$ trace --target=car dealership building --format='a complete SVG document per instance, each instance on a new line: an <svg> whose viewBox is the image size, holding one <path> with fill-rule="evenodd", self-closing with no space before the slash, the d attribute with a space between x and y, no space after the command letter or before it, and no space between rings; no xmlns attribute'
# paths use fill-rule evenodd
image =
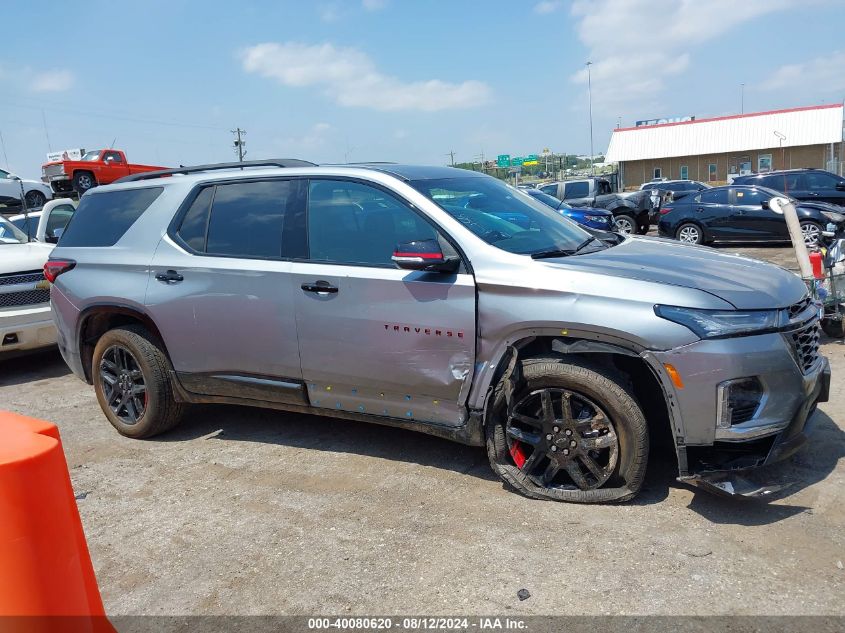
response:
<svg viewBox="0 0 845 633"><path fill-rule="evenodd" d="M640 121L636 127L618 128L613 131L605 161L618 164L621 187L632 189L655 178L686 179L721 184L729 181L735 176L781 169L810 167L827 169L841 173L845 156L843 150L843 103L839 103L701 119L683 116L683 120Z"/></svg>

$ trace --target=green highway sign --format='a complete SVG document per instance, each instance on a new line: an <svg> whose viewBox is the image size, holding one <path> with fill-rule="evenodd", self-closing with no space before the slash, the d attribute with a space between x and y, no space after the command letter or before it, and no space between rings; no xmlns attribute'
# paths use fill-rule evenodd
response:
<svg viewBox="0 0 845 633"><path fill-rule="evenodd" d="M524 158L522 157L513 157L511 160L511 165L514 166L522 166L524 162Z"/></svg>
<svg viewBox="0 0 845 633"><path fill-rule="evenodd" d="M538 163L538 156L535 154L531 154L524 160L523 164L526 165L537 165Z"/></svg>
<svg viewBox="0 0 845 633"><path fill-rule="evenodd" d="M511 163L511 159L510 155L505 154L503 155L497 155L497 167L510 167Z"/></svg>

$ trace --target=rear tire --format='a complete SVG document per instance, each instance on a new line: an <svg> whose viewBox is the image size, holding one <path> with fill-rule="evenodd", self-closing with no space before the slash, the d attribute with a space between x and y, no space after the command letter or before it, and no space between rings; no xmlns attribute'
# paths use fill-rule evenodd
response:
<svg viewBox="0 0 845 633"><path fill-rule="evenodd" d="M702 244L704 241L703 232L698 225L691 223L685 223L678 228L675 236L678 241L689 244Z"/></svg>
<svg viewBox="0 0 845 633"><path fill-rule="evenodd" d="M27 210L41 209L45 205L47 200L45 195L41 191L35 190L31 190L25 194L25 201Z"/></svg>
<svg viewBox="0 0 845 633"><path fill-rule="evenodd" d="M585 503L620 502L632 499L641 488L646 470L649 446L648 427L642 410L625 385L625 378L611 369L595 366L583 359L538 358L522 361L522 385L514 393L513 418L509 419L504 384L497 387L486 428L488 456L493 470L507 485L528 498Z"/></svg>
<svg viewBox="0 0 845 633"><path fill-rule="evenodd" d="M181 419L185 410L185 404L176 402L169 376L169 362L163 350L163 345L143 327L134 325L121 327L107 331L98 341L93 354L92 376L98 402L109 421L119 433L125 436L138 439L151 437L173 428Z"/></svg>

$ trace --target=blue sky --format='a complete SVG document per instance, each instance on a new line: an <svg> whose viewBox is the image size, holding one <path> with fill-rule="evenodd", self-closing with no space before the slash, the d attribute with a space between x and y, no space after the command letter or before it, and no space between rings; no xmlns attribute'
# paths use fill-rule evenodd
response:
<svg viewBox="0 0 845 633"><path fill-rule="evenodd" d="M231 128L246 128L248 158L297 157L322 162L377 160L446 164L450 150L458 161L474 160L480 155L539 153L544 148L582 154L590 150L584 63L591 59L595 150L603 151L618 120L629 126L637 119L684 115L711 116L739 112L741 83L745 83L745 111L842 101L845 96L845 45L840 44L845 12L843 0L689 0L497 1L323 0L290 2L92 1L43 4L10 0L3 5L4 43L0 51L0 127L5 147L0 163L25 177L37 177L49 144L54 149L114 145L127 151L132 161L166 165L214 162L233 159Z"/></svg>

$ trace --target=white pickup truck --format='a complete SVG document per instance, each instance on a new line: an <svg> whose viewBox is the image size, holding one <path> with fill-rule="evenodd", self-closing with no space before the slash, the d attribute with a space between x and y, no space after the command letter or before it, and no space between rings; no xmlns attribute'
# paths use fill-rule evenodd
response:
<svg viewBox="0 0 845 633"><path fill-rule="evenodd" d="M43 243L57 243L60 236L76 209L78 202L74 200L65 198L60 198L46 203L42 209L24 214L19 214L9 217L9 221L17 228L24 232L30 240L34 240Z"/></svg>
<svg viewBox="0 0 845 633"><path fill-rule="evenodd" d="M50 313L50 289L43 273L43 267L64 227L75 210L75 203L65 200L47 203L42 211L28 214L28 219L22 216L24 226L33 230L24 232L11 221L0 216L0 360L22 352L34 350L56 344L56 330Z"/></svg>

